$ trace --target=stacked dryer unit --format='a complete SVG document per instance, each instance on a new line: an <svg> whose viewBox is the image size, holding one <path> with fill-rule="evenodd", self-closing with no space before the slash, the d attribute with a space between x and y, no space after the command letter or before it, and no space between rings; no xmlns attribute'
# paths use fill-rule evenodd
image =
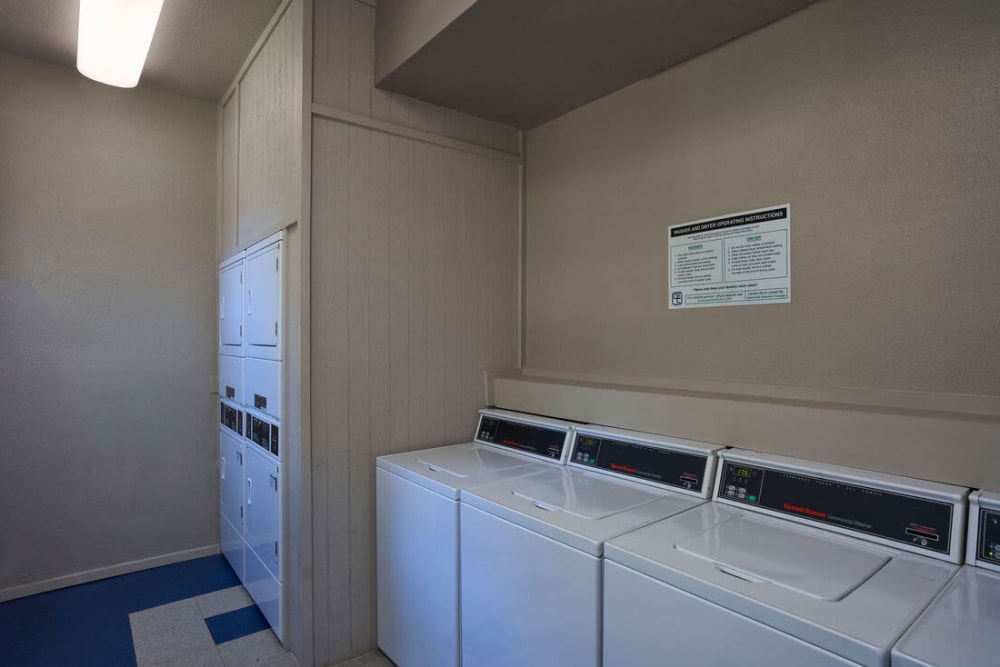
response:
<svg viewBox="0 0 1000 667"><path fill-rule="evenodd" d="M1000 494L978 491L970 497L969 528L966 551L966 563L941 594L911 627L892 651L892 667L953 667L995 665L1000 661Z"/></svg>
<svg viewBox="0 0 1000 667"><path fill-rule="evenodd" d="M282 433L283 345L283 233L277 233L220 264L219 293L220 492L220 539L223 553L280 639L283 634L282 620L283 510L284 480L282 472L283 444Z"/></svg>
<svg viewBox="0 0 1000 667"><path fill-rule="evenodd" d="M955 574L962 557L968 489L953 486L741 450L723 452L713 501L610 541L605 550L604 667L650 667L669 663L694 667L733 664L748 667L783 665L887 667L893 645Z"/></svg>

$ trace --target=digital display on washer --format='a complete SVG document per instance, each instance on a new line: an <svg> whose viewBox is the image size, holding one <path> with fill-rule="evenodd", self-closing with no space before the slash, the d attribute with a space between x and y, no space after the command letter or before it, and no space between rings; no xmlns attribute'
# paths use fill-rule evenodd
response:
<svg viewBox="0 0 1000 667"><path fill-rule="evenodd" d="M499 418L487 415L482 415L477 436L477 440L537 454L555 459L561 459L563 449L565 441L566 431L558 428L549 428Z"/></svg>
<svg viewBox="0 0 1000 667"><path fill-rule="evenodd" d="M726 461L720 483L719 496L740 503L767 508L782 513L910 544L934 552L949 553L952 508L950 504L878 489L784 471Z"/></svg>
<svg viewBox="0 0 1000 667"><path fill-rule="evenodd" d="M585 466L611 471L644 480L701 492L707 457L645 444L578 433L570 461Z"/></svg>
<svg viewBox="0 0 1000 667"><path fill-rule="evenodd" d="M977 544L977 555L978 559L994 563L1000 564L1000 512L994 510L980 509L979 526L979 532Z"/></svg>

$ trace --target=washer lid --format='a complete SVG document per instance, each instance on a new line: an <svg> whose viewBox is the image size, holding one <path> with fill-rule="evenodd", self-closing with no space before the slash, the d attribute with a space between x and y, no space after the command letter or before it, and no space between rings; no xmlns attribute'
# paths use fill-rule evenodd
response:
<svg viewBox="0 0 1000 667"><path fill-rule="evenodd" d="M496 482L464 490L461 495L462 511L468 506L597 557L601 556L607 540L704 503L702 499L690 495L631 481L562 466L539 463L535 467L546 469L521 476L519 470Z"/></svg>
<svg viewBox="0 0 1000 667"><path fill-rule="evenodd" d="M524 465L526 460L486 447L473 446L457 450L449 450L445 448L439 448L418 452L417 461L427 466L432 470L462 478L471 477L506 470Z"/></svg>
<svg viewBox="0 0 1000 667"><path fill-rule="evenodd" d="M710 561L722 572L756 583L765 582L822 600L839 601L869 579L891 559L884 551L864 546L860 543L789 528L766 518L743 516L710 528L678 543L676 547L679 551Z"/></svg>
<svg viewBox="0 0 1000 667"><path fill-rule="evenodd" d="M376 459L376 467L453 500L457 501L464 490L479 485L485 484L509 477L561 467L555 459L551 461L526 456L514 451L507 451L475 443L464 443L431 449L381 456Z"/></svg>
<svg viewBox="0 0 1000 667"><path fill-rule="evenodd" d="M769 517L714 501L611 539L605 546L606 559L728 610L734 619L744 616L861 665L888 665L891 648L958 570L957 565L839 535L820 528ZM832 593L802 582L811 578L836 580L843 589L858 584L840 599L823 599L816 594L837 596L836 588ZM735 533L722 532L712 550L695 538L732 522ZM737 552L748 545L753 557L743 560ZM880 568L871 554L889 556ZM812 558L818 559L817 568L809 565ZM850 563L845 566L836 561L842 558ZM751 576L735 570L754 571ZM742 529L734 524L743 520Z"/></svg>
<svg viewBox="0 0 1000 667"><path fill-rule="evenodd" d="M892 650L892 665L902 667L932 665L995 665L1000 651L1000 576L972 566L964 566L953 579L939 598L935 600Z"/></svg>
<svg viewBox="0 0 1000 667"><path fill-rule="evenodd" d="M663 497L663 493L644 489L636 486L612 483L606 479L585 474L564 474L532 482L530 478L524 480L523 484L514 483L512 493L550 511L557 510L588 520L600 519L626 511Z"/></svg>

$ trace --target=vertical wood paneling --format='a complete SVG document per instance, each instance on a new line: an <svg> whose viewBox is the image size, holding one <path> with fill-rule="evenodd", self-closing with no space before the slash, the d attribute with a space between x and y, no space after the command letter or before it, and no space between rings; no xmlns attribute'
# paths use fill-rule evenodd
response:
<svg viewBox="0 0 1000 667"><path fill-rule="evenodd" d="M348 592L350 584L350 485L348 428L349 424L348 347L348 260L349 132L346 126L334 123L315 122L314 143L320 150L314 150L313 181L311 265L314 269L311 304L313 371L311 393L312 398L315 507L319 507L323 521L314 526L315 564L315 648L317 660L329 660L324 656L345 656L350 654L350 609Z"/></svg>
<svg viewBox="0 0 1000 667"><path fill-rule="evenodd" d="M300 157L301 137L298 105L301 55L301 3L293 1L247 71L239 86L238 196L239 244L243 247L297 220L300 192Z"/></svg>
<svg viewBox="0 0 1000 667"><path fill-rule="evenodd" d="M349 0L316 0L313 4L313 54L314 64L313 87L313 100L340 109L349 109L350 72L350 14L353 3Z"/></svg>
<svg viewBox="0 0 1000 667"><path fill-rule="evenodd" d="M369 269L370 277L370 357L371 379L371 447L373 457L391 452L391 422L383 417L391 413L390 291L390 210L388 194L390 190L390 139L387 135L372 132L371 149L371 221L369 229L370 245Z"/></svg>
<svg viewBox="0 0 1000 667"><path fill-rule="evenodd" d="M426 442L427 403L424 384L426 372L426 229L428 216L427 205L427 144L415 143L410 148L410 234L408 252L410 259L408 266L409 297L408 304L409 313L408 350L409 374L409 433L407 441L408 448Z"/></svg>
<svg viewBox="0 0 1000 667"><path fill-rule="evenodd" d="M520 140L511 138L519 134L516 129L390 92L376 89L373 82L374 60L373 38L375 9L359 0L316 0L314 9L313 94L316 103L409 127L433 132L440 135L520 155Z"/></svg>
<svg viewBox="0 0 1000 667"><path fill-rule="evenodd" d="M410 152L411 142L399 137L390 137L390 177L387 197L389 201L389 260L389 285L390 289L389 306L390 366L391 370L390 391L390 452L405 451L409 436L409 362L408 358L409 316L409 291L408 266L410 258L409 248L409 206Z"/></svg>
<svg viewBox="0 0 1000 667"><path fill-rule="evenodd" d="M318 309L311 304L309 322L310 375L309 406L310 423L302 427L310 429L312 477L311 482L313 511L323 518L324 524L313 526L313 587L319 594L315 599L318 603L326 591L332 589L328 557L326 550L326 537L331 532L326 508L330 507L328 470L330 457L328 433L329 411L325 405L331 393L328 388L324 394L317 394L315 387L329 387L331 380L329 369L329 350L325 342L332 335L328 328L328 308ZM310 217L320 221L322 216L329 216L329 205L326 201L330 179L335 170L332 163L341 157L330 150L312 151ZM315 296L318 286L329 284L332 280L327 259L332 235L325 232L318 223L310 230L309 292ZM315 655L329 654L330 627L328 607L324 606L314 609L313 650ZM312 140L314 145L330 149L334 144L331 124L313 120L312 125Z"/></svg>
<svg viewBox="0 0 1000 667"><path fill-rule="evenodd" d="M358 2L352 2L350 8L350 50L348 64L349 91L348 110L366 116L371 116L371 91L373 87L373 44L374 12L372 8Z"/></svg>
<svg viewBox="0 0 1000 667"><path fill-rule="evenodd" d="M348 385L349 420L347 426L350 443L349 459L350 509L350 554L351 654L367 651L373 645L372 626L373 606L371 598L373 538L370 528L370 518L373 511L372 462L370 435L371 388L370 383L370 326L369 237L371 201L370 188L371 130L352 126L349 131L350 184L347 203L348 245Z"/></svg>
<svg viewBox="0 0 1000 667"><path fill-rule="evenodd" d="M330 120L316 119L313 136L311 293L314 550L315 658L321 664L337 664L375 647L374 459L378 455L467 440L474 430L475 411L485 402L483 371L517 363L518 221L520 188L518 165ZM314 4L313 96L316 103L395 124L509 152L512 139L521 150L518 130L372 87L374 8L356 0L316 0Z"/></svg>
<svg viewBox="0 0 1000 667"><path fill-rule="evenodd" d="M375 647L374 458L379 454L467 440L472 432L475 412L484 403L483 371L494 366L511 366L516 360L516 318L510 305L517 295L518 171L500 161L327 120L315 120L313 154L312 283L314 507L322 507L314 527L317 548L315 585L317 659L334 664Z"/></svg>
<svg viewBox="0 0 1000 667"><path fill-rule="evenodd" d="M425 131L429 129L429 121L428 114L430 105L413 99L410 104L410 116L409 127L419 130Z"/></svg>
<svg viewBox="0 0 1000 667"><path fill-rule="evenodd" d="M220 258L229 257L238 251L238 187L237 176L238 154L238 109L238 89L221 108L220 113L222 129L222 179L220 196L222 205L220 225Z"/></svg>
<svg viewBox="0 0 1000 667"><path fill-rule="evenodd" d="M407 127L410 127L410 103L415 101L397 93L389 93L390 105L390 116L389 120L393 123Z"/></svg>
<svg viewBox="0 0 1000 667"><path fill-rule="evenodd" d="M444 346L445 224L445 200L449 183L445 169L446 161L445 149L431 146L428 150L427 163L428 183L427 198L426 247L425 254L427 279L425 284L426 304L426 366L424 394L426 398L426 442L431 443L448 442L444 428L444 366L445 350Z"/></svg>

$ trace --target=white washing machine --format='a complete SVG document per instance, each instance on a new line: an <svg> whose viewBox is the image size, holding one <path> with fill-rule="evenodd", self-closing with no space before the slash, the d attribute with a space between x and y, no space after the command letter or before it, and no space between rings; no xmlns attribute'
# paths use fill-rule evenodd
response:
<svg viewBox="0 0 1000 667"><path fill-rule="evenodd" d="M611 541L605 551L605 667L642 667L670 663L692 667L737 664L743 667L862 665L888 667L893 645L955 573L961 563L968 489L742 450L723 452L713 502Z"/></svg>
<svg viewBox="0 0 1000 667"><path fill-rule="evenodd" d="M568 466L477 487L461 495L461 590L462 664L471 667L525 666L597 667L601 661L602 556L605 540L707 502L719 446L587 425L577 428Z"/></svg>
<svg viewBox="0 0 1000 667"><path fill-rule="evenodd" d="M892 667L957 667L995 665L1000 663L1000 494L977 491L971 495L966 563L940 595L912 626L892 651Z"/></svg>
<svg viewBox="0 0 1000 667"><path fill-rule="evenodd" d="M379 457L376 461L377 539L377 644L398 667L446 667L459 665L459 570L458 551L460 495L475 485L562 466L571 444L573 423L536 416L499 410L481 410L474 442Z"/></svg>

